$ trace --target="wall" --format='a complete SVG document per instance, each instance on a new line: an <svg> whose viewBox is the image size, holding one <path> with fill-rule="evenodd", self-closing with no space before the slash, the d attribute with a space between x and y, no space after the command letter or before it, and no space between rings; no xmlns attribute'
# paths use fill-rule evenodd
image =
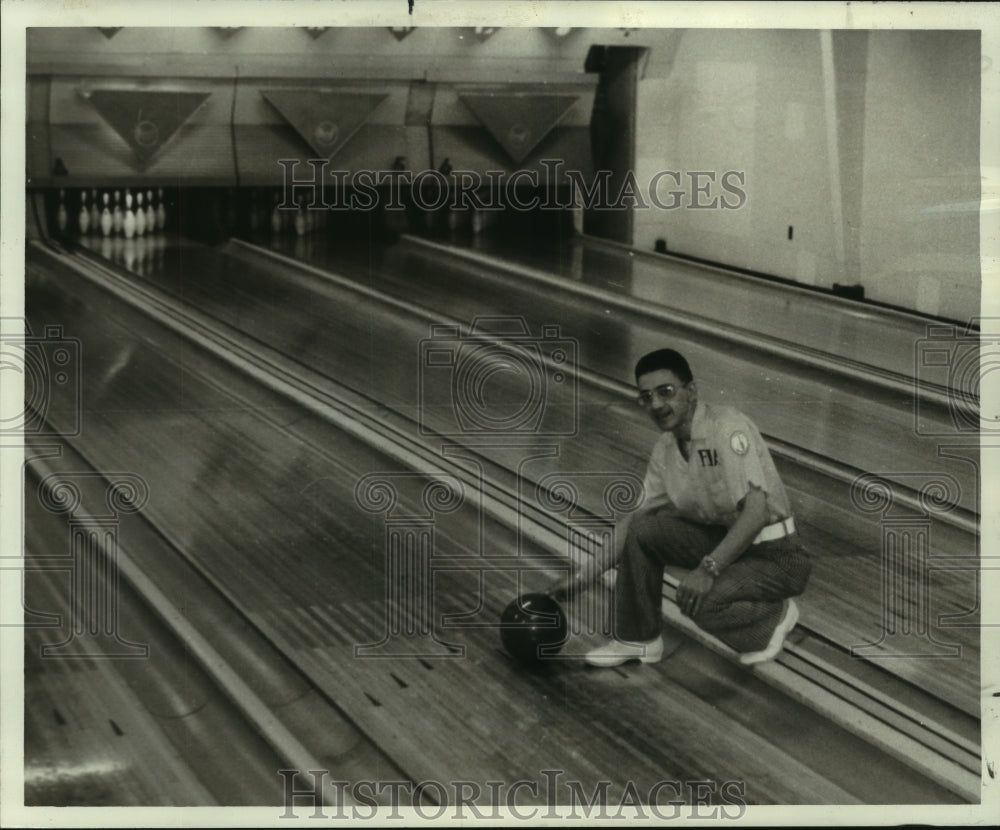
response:
<svg viewBox="0 0 1000 830"><path fill-rule="evenodd" d="M594 170L611 170L607 183L609 193L618 194L625 185L627 172L635 169L636 123L636 91L641 63L647 54L646 50L627 47L613 47L600 50L599 67L591 67L600 74L595 97L590 131ZM584 211L583 232L627 244L631 242L633 235L633 211L595 208Z"/></svg>
<svg viewBox="0 0 1000 830"><path fill-rule="evenodd" d="M99 74L102 69L112 73L216 76L279 75L290 77L396 77L408 79L505 82L584 73L584 62L592 45L651 46L658 55L669 56L676 30L623 31L615 29L577 28L560 37L550 28L500 28L486 37L469 27L419 27L399 36L385 27L331 27L314 38L305 28L248 27L225 33L209 27L152 28L125 27L108 38L97 28L32 28L27 31L27 72L63 74Z"/></svg>
<svg viewBox="0 0 1000 830"><path fill-rule="evenodd" d="M692 29L630 30L575 29L563 38L546 29L501 29L482 41L471 28L416 29L400 40L383 27L329 30L315 39L302 29L242 29L224 37L210 28L123 29L108 40L97 28L39 28L28 30L28 77L91 76L140 79L144 77L265 77L396 78L554 84L583 76L585 58L593 44L648 48L637 95L636 179L642 185L663 169L682 173L680 186L665 178L657 191L662 203L671 204L670 190L680 190L688 208L636 210L631 241L645 250L664 237L669 250L828 288L835 283L863 285L868 298L962 321L977 313L980 281L978 250L980 55L978 32L751 30ZM691 203L736 198L720 188L719 177L729 169L745 175L746 202L734 210L690 207ZM702 197L692 193L690 173L715 172L716 181ZM42 100L32 103L31 118L45 111Z"/></svg>
<svg viewBox="0 0 1000 830"><path fill-rule="evenodd" d="M859 243L861 268L871 297L929 313L967 320L979 310L979 226L980 173L979 164L979 101L980 61L978 32L875 32L869 40L864 147L863 193Z"/></svg>
<svg viewBox="0 0 1000 830"><path fill-rule="evenodd" d="M744 171L746 202L737 210L686 208L636 211L634 245L651 250L657 239L666 238L668 250L828 288L836 284L863 284L867 298L939 316L965 320L977 313L979 298L978 208L979 192L979 48L977 32L841 32L750 30L684 30L670 65L648 74L639 82L637 176L645 183L658 171ZM701 202L718 196L734 200L717 186ZM694 201L688 176L686 203Z"/></svg>

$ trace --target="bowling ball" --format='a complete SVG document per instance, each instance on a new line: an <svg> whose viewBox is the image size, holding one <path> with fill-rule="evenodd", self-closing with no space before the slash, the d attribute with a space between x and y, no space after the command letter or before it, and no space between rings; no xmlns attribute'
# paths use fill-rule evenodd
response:
<svg viewBox="0 0 1000 830"><path fill-rule="evenodd" d="M507 652L520 663L530 666L536 665L558 653L567 638L568 627L566 617L558 602L548 595L537 593L529 593L518 597L509 604L502 613L500 634L503 645Z"/></svg>

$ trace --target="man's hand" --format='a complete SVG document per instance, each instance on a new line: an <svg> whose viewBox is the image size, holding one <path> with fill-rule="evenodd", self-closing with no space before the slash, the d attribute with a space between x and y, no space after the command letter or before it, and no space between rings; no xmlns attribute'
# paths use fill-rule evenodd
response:
<svg viewBox="0 0 1000 830"><path fill-rule="evenodd" d="M568 597L570 580L566 577L562 576L549 584L543 591L558 602L565 603Z"/></svg>
<svg viewBox="0 0 1000 830"><path fill-rule="evenodd" d="M578 592L591 587L594 580L592 576L588 578L587 572L581 569L569 574L562 574L550 583L543 591L562 604L566 602L571 591Z"/></svg>
<svg viewBox="0 0 1000 830"><path fill-rule="evenodd" d="M563 573L547 586L546 593L560 602L565 602L570 594L592 589L605 573L615 567L621 555L634 514L627 514L618 520L616 531L616 547L609 555L602 555L603 551L591 556L581 554L578 558L581 563L579 567L574 567L570 573Z"/></svg>
<svg viewBox="0 0 1000 830"><path fill-rule="evenodd" d="M680 582L676 591L675 601L682 612L687 616L692 617L697 614L701 606L704 595L711 589L715 578L701 566L686 574Z"/></svg>

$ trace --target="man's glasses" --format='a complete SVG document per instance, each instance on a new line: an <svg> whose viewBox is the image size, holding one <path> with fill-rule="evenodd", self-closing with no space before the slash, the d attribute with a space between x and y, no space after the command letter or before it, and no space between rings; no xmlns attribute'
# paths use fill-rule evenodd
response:
<svg viewBox="0 0 1000 830"><path fill-rule="evenodd" d="M643 407L648 407L652 405L654 396L663 401L670 401L675 397L680 388L686 387L688 385L683 383L682 387L676 387L671 384L664 384L650 391L644 391L638 394L636 399L638 404Z"/></svg>

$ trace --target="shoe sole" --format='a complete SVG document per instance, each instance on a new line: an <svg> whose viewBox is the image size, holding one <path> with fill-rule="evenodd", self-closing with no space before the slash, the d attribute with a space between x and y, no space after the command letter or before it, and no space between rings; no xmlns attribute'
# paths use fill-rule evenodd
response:
<svg viewBox="0 0 1000 830"><path fill-rule="evenodd" d="M650 654L624 657L593 658L585 657L585 662L589 665L604 668L616 667L632 661L637 661L644 664L650 664L660 662L663 656L663 651L654 655Z"/></svg>
<svg viewBox="0 0 1000 830"><path fill-rule="evenodd" d="M637 662L643 664L651 664L660 662L661 658L648 658L631 657L607 662L599 662L588 659L584 661L589 665L600 668L608 668L620 666L632 662Z"/></svg>
<svg viewBox="0 0 1000 830"><path fill-rule="evenodd" d="M741 655L740 662L744 665L754 665L775 659L785 647L787 636L798 623L799 615L797 604L790 600L789 613L779 623L772 637L776 636L780 632L781 639L779 644L772 654L769 648L764 650L761 655L745 661Z"/></svg>

